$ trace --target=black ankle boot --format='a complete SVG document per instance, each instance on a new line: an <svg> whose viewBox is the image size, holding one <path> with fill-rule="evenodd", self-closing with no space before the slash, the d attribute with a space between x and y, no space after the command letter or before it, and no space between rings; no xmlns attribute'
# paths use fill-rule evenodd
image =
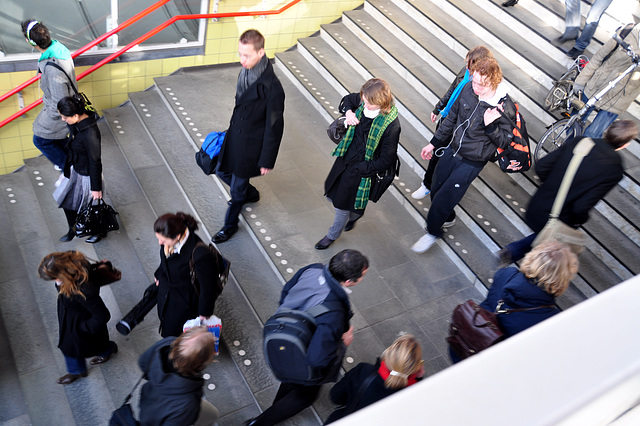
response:
<svg viewBox="0 0 640 426"><path fill-rule="evenodd" d="M75 230L72 228L70 228L66 234L61 237L60 237L59 241L64 242L68 242L72 240L75 236Z"/></svg>

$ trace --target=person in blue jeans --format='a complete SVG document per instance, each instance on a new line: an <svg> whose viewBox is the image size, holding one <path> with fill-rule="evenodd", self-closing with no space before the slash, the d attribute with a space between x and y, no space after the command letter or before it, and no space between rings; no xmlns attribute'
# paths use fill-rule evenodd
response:
<svg viewBox="0 0 640 426"><path fill-rule="evenodd" d="M574 47L567 52L567 56L574 59L583 53L593 37L602 16L613 0L595 0L592 5L587 16L585 25L580 34L580 27L581 21L580 8L581 0L566 0L565 30L563 34L558 38L558 42L562 43L572 40L576 40Z"/></svg>
<svg viewBox="0 0 640 426"><path fill-rule="evenodd" d="M612 124L606 132L603 139L594 139L595 145L581 163L570 187L559 217L562 222L571 227L578 228L589 220L589 211L622 179L624 170L620 153L638 134L638 128L635 122L630 120L618 120ZM530 201L525 216L526 223L532 229L533 233L518 241L511 243L498 252L501 267L523 258L531 249L531 245L548 220L551 209L576 145L583 138L574 138L535 163L535 170L542 183Z"/></svg>
<svg viewBox="0 0 640 426"><path fill-rule="evenodd" d="M43 93L43 107L33 123L33 143L42 153L49 160L62 171L67 158L66 146L68 131L66 123L61 120L57 107L58 102L64 98L75 94L74 85L77 89L73 59L68 49L58 41L52 39L48 29L44 24L33 19L22 22L22 31L28 43L41 53L38 62L37 71L41 74L40 87Z"/></svg>

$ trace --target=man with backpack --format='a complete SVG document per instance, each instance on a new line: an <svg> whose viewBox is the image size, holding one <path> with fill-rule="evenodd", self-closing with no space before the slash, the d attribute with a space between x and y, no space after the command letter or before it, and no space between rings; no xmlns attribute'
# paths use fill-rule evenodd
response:
<svg viewBox="0 0 640 426"><path fill-rule="evenodd" d="M347 347L353 340L353 327L348 326L352 313L348 297L349 289L359 283L365 275L369 266L367 258L356 250L346 249L333 256L328 265L312 264L299 270L283 289L278 310L265 324L265 357L275 376L282 380L272 406L257 417L246 422L247 425L256 426L272 425L292 417L312 404L317 397L322 384L336 380ZM307 327L310 322L315 322L315 327L308 342L304 341L299 344L288 344L293 340L297 340L297 334L289 334L287 325L293 323L301 328ZM312 318L311 321L304 321L305 316Z"/></svg>

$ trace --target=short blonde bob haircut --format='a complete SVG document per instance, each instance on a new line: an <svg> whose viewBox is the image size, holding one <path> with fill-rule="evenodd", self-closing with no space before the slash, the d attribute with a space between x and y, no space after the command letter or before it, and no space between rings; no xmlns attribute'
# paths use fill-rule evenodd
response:
<svg viewBox="0 0 640 426"><path fill-rule="evenodd" d="M566 290L571 280L577 272L579 263L577 257L566 244L555 241L548 241L540 244L534 248L525 256L520 268L520 270L527 278L532 280L545 291L555 297L562 295Z"/></svg>
<svg viewBox="0 0 640 426"><path fill-rule="evenodd" d="M413 335L405 334L394 341L394 343L385 350L381 356L386 366L391 371L393 370L400 374L394 375L390 375L385 381L385 387L391 389L402 389L408 385L408 377L418 372L423 364L421 346Z"/></svg>
<svg viewBox="0 0 640 426"><path fill-rule="evenodd" d="M389 85L386 81L379 78L372 78L366 82L362 87L360 93L361 98L365 98L370 104L380 106L380 113L384 114L388 114L394 104L393 96Z"/></svg>
<svg viewBox="0 0 640 426"><path fill-rule="evenodd" d="M493 90L497 89L498 85L502 82L503 76L501 69L497 61L494 58L486 57L476 62L474 66L474 72L478 72L481 76L485 78L485 84L490 85Z"/></svg>

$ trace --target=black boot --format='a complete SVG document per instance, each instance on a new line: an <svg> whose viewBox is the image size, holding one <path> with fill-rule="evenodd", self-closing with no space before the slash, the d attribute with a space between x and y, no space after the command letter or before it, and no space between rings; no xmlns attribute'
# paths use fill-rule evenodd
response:
<svg viewBox="0 0 640 426"><path fill-rule="evenodd" d="M509 0L502 3L503 8L504 7L515 6L518 2L518 0Z"/></svg>

